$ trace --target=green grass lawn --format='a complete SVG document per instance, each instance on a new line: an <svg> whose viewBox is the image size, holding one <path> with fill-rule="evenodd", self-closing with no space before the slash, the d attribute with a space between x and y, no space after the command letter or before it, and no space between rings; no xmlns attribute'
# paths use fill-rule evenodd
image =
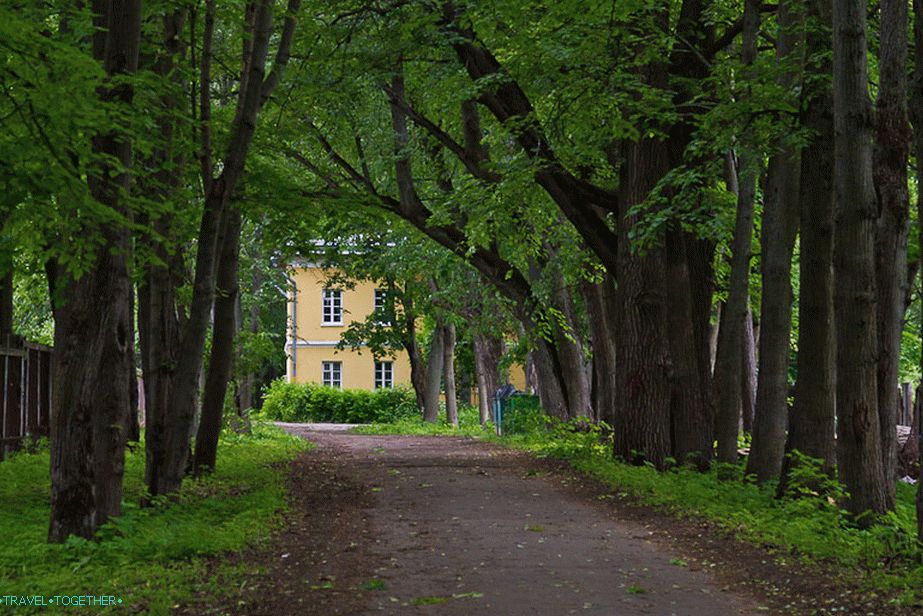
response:
<svg viewBox="0 0 923 616"><path fill-rule="evenodd" d="M722 469L723 476L734 475L738 480L722 480L717 470L707 473L681 468L659 473L653 467L628 465L614 459L609 446L598 432L575 430L566 425L543 426L541 422L533 422L527 431L498 438L491 430L483 431L477 425L476 411L470 409L462 412L462 429L456 430L444 424L427 424L417 418L388 425L375 425L356 429L366 433L449 435L477 436L538 455L566 459L577 470L612 487L612 497L630 497L640 503L665 509L678 516L694 516L708 520L741 540L768 547L781 567L793 561L821 563L870 592L884 593L902 605L923 605L923 551L916 543L915 488L899 482L897 511L869 530L858 529L839 508L835 499L806 490L804 498L775 499L775 484L760 487L742 479L742 466ZM829 482L834 494L843 487Z"/></svg>
<svg viewBox="0 0 923 616"><path fill-rule="evenodd" d="M267 538L280 521L285 507L286 478L289 472L288 461L309 445L305 440L290 436L272 426L255 425L253 436L223 435L218 451L217 471L206 479L185 481L179 502L147 508L137 506L143 491L144 456L142 447L126 456L124 515L101 528L98 542L74 538L60 546L45 543L49 518L49 452L16 455L0 465L0 595L108 595L123 600L111 610L167 614L178 603L191 597L196 589L218 584L219 577L233 576L233 568L247 565L225 565L206 571L205 557L239 550ZM47 608L16 608L16 613L49 612ZM95 613L106 610L95 607L80 609Z"/></svg>

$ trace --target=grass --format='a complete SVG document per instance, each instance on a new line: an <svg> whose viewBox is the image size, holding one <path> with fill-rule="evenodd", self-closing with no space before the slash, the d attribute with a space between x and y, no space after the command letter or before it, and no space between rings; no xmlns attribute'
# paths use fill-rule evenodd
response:
<svg viewBox="0 0 923 616"><path fill-rule="evenodd" d="M127 454L124 487L123 515L100 529L97 542L74 538L62 545L46 544L49 513L49 452L16 455L0 464L0 584L0 595L32 596L77 595L108 595L123 600L110 610L166 614L205 585L219 586L219 577L233 575L247 564L206 567L206 557L239 550L267 538L284 511L288 462L308 444L273 427L255 424L253 436L223 435L219 448L216 473L204 479L185 482L178 503L142 508L138 506L143 491L144 447ZM17 608L16 613L30 613L28 608ZM94 606L92 613L107 611Z"/></svg>
<svg viewBox="0 0 923 616"><path fill-rule="evenodd" d="M858 529L832 499L818 495L795 499L775 499L775 485L758 486L744 479L742 467L721 468L721 477L736 476L736 482L719 478L719 469L705 474L681 467L661 473L649 466L628 465L614 459L610 447L597 431L572 430L566 424L532 429L523 433L497 438L491 431L453 429L449 426L425 424L418 419L403 421L392 426L370 426L364 429L366 433L458 435L476 436L541 456L567 460L575 469L612 487L614 497L630 498L638 503L664 509L679 517L692 516L705 519L741 540L765 547L773 554L779 567L795 560L822 565L835 574L860 584L864 590L892 597L895 604L923 606L923 551L916 541L915 488L899 482L897 509L869 530Z"/></svg>

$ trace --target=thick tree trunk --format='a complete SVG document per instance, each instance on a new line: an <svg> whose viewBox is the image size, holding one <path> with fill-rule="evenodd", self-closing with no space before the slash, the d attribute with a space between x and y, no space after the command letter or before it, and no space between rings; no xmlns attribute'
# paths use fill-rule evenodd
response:
<svg viewBox="0 0 923 616"><path fill-rule="evenodd" d="M458 427L458 407L456 393L455 353L456 339L456 329L454 323L449 322L444 327L444 362L446 413L448 423L453 426Z"/></svg>
<svg viewBox="0 0 923 616"><path fill-rule="evenodd" d="M914 71L910 90L911 96L910 116L912 121L912 133L914 153L916 162L915 171L918 186L923 185L923 0L913 0L914 22L913 26L914 48ZM919 404L921 391L918 389L917 398L918 402L916 418L920 467L923 470L923 404ZM918 540L923 543L923 481L918 481L916 504ZM923 201L917 198L918 221L923 220ZM918 224L918 240L923 247L923 224ZM921 304L921 319L923 319L923 304ZM920 359L923 368L923 355ZM921 268L921 277L923 277L923 268Z"/></svg>
<svg viewBox="0 0 923 616"><path fill-rule="evenodd" d="M893 509L895 502L895 484L897 477L897 420L899 412L895 392L899 386L900 350L906 297L908 293L907 266L907 244L909 228L909 199L907 181L907 169L911 134L908 121L906 76L908 9L907 0L880 0L881 17L879 55L879 88L877 104L877 134L873 165L875 182L880 203L875 246L878 311L878 410L882 442L882 457L887 507Z"/></svg>
<svg viewBox="0 0 923 616"><path fill-rule="evenodd" d="M651 247L642 255L632 249L629 234L638 218L628 213L633 205L644 201L667 167L666 153L662 142L646 138L626 145L620 184L617 289L619 308L618 334L616 338L617 386L620 395L616 397L613 420L614 438L613 452L616 457L635 463L648 461L661 468L672 451L670 433L671 429L670 384L668 372L668 350L664 327L666 321L664 288L665 278L662 248Z"/></svg>
<svg viewBox="0 0 923 616"><path fill-rule="evenodd" d="M91 538L98 526L120 513L127 419L130 405L130 331L129 314L131 283L127 266L130 250L128 227L117 222L102 226L103 246L89 271L76 280L60 265L52 274L53 302L60 298L66 302L55 309L54 391L51 428L51 514L48 541L62 543L70 534ZM98 29L93 39L93 54L110 77L137 70L142 5L139 0L99 2L93 4ZM122 170L131 164L131 141L123 136L109 134L93 138L93 151L114 158L122 168L105 163L87 179L94 198L123 216L129 214L121 198L130 185L130 177ZM130 103L133 94L129 85L118 85L103 93L104 98Z"/></svg>
<svg viewBox="0 0 923 616"><path fill-rule="evenodd" d="M883 514L888 506L884 485L878 405L877 366L878 355L874 236L878 209L872 175L872 152L873 134L872 111L868 95L866 25L867 3L863 0L839 0L833 3L833 85L835 144L835 186L836 224L834 236L834 269L835 275L837 448L839 476L849 492L847 507L856 516L868 511ZM872 521L867 518L861 518L866 526Z"/></svg>
<svg viewBox="0 0 923 616"><path fill-rule="evenodd" d="M439 418L441 382L443 372L444 350L444 332L442 326L437 326L433 331L426 368L424 394L424 412L423 417L425 421L433 423L437 422Z"/></svg>
<svg viewBox="0 0 923 616"><path fill-rule="evenodd" d="M540 338L535 343L533 355L539 399L542 407L546 414L563 421L568 419L570 415L565 377L562 368L562 362L558 354L558 350L553 343ZM491 397L496 393L496 389L491 391ZM500 383L496 382L498 388Z"/></svg>
<svg viewBox="0 0 923 616"><path fill-rule="evenodd" d="M786 448L787 452L798 451L804 455L822 460L824 471L832 475L836 466L835 439L835 344L833 290L834 162L830 144L834 142L833 101L829 87L820 86L819 91L807 91L803 124L816 135L802 153L802 181L799 194L801 227L800 246L799 325L797 368L798 377ZM830 48L830 15L812 11L813 22L808 29L807 50L809 57L828 57L824 52ZM785 491L791 466L788 456L784 463L779 489L781 494ZM832 69L828 58L817 66L817 73L829 74Z"/></svg>
<svg viewBox="0 0 923 616"><path fill-rule="evenodd" d="M779 476L783 459L788 419L788 383L791 343L792 307L791 264L798 221L798 199L800 179L800 154L793 146L779 142L776 153L770 157L767 173L767 186L761 234L762 262L761 343L759 351L759 372L752 446L747 465L747 474L754 474L760 483ZM779 29L777 55L780 62L791 63L800 51L799 39L801 35L800 9L793 5L793 0L783 0L779 5L778 13ZM798 80L796 67L780 76L783 87L792 88Z"/></svg>
<svg viewBox="0 0 923 616"><path fill-rule="evenodd" d="M214 303L214 319L211 352L203 395L201 416L196 437L194 471L196 475L215 470L217 447L221 429L225 397L232 370L235 347L234 338L238 329L237 304L239 293L238 275L240 250L241 212L237 206L231 206L228 210L221 246L221 252L216 281L217 291Z"/></svg>

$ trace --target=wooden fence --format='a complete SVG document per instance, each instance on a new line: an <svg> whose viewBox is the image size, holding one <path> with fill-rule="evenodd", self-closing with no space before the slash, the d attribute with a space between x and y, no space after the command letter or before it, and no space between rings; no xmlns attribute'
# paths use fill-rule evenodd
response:
<svg viewBox="0 0 923 616"><path fill-rule="evenodd" d="M2 392L0 396L0 460L4 459L8 453L20 449L27 438L48 436L49 430L52 389L51 371L52 367L52 348L27 342L16 336L7 336L0 339L0 369Z"/></svg>

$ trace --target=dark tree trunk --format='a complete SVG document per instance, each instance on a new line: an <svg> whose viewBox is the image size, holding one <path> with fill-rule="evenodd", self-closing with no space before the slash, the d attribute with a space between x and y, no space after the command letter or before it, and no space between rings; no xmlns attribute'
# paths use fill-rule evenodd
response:
<svg viewBox="0 0 923 616"><path fill-rule="evenodd" d="M0 340L4 338L13 334L14 287L14 274L12 256L11 251L5 248L2 251L2 262L0 262Z"/></svg>
<svg viewBox="0 0 923 616"><path fill-rule="evenodd" d="M417 407L421 412L424 408L426 375L426 370L419 345L417 341L416 325L417 315L414 309L412 300L408 297L402 295L402 318L404 322L404 335L402 339L402 344L408 355L411 373L411 383L415 393Z"/></svg>
<svg viewBox="0 0 923 616"><path fill-rule="evenodd" d="M847 507L856 516L868 511L884 513L888 506L884 485L878 405L877 369L878 355L874 236L878 210L872 174L873 120L868 94L866 24L867 6L865 0L839 0L833 4L833 85L835 144L835 187L836 221L834 241L836 344L837 455L839 476L849 492ZM865 526L872 522L867 518L861 518Z"/></svg>
<svg viewBox="0 0 923 616"><path fill-rule="evenodd" d="M691 284L686 242L681 231L672 230L667 233L665 250L666 300L669 308L666 312L666 324L669 347L669 375L671 386L670 412L671 416L672 456L681 464L690 463L700 470L707 469L713 456L713 419L705 396L707 386L702 377L699 366L699 360L708 361L698 354L704 346L704 337L700 347L695 335L690 332L690 324L695 323L693 290Z"/></svg>
<svg viewBox="0 0 923 616"><path fill-rule="evenodd" d="M231 206L227 211L227 218L221 243L221 252L216 281L217 289L214 305L214 322L212 332L211 354L204 388L201 416L196 437L194 471L197 476L215 469L218 440L220 435L225 398L232 370L235 346L234 337L238 329L237 304L239 293L238 275L240 250L241 213L238 207Z"/></svg>
<svg viewBox="0 0 923 616"><path fill-rule="evenodd" d="M131 283L127 266L130 248L128 227L116 222L102 226L103 246L89 271L76 280L60 265L51 273L52 301L64 300L55 310L54 392L51 428L51 514L48 541L61 544L71 535L91 538L98 526L120 513L126 424L130 403L130 331L129 314ZM137 68L141 20L140 0L93 2L98 29L93 39L93 53L109 76L134 72ZM120 168L104 162L87 180L94 198L124 216L129 213L122 200L131 178ZM109 134L93 138L93 151L112 157L125 169L131 163L131 141L123 136ZM116 85L100 93L104 99L130 102L133 94L129 85Z"/></svg>
<svg viewBox="0 0 923 616"><path fill-rule="evenodd" d="M877 129L873 168L879 203L879 214L875 246L878 300L878 410L882 442L882 457L887 508L893 509L895 502L895 484L897 477L897 422L899 410L895 393L899 385L901 336L908 288L907 273L907 244L909 228L909 200L907 180L907 169L911 134L908 121L906 64L907 48L908 6L906 0L880 0L879 89L877 103Z"/></svg>
<svg viewBox="0 0 923 616"><path fill-rule="evenodd" d="M621 393L616 398L613 421L615 456L630 462L648 461L661 468L672 451L670 433L671 427L670 384L668 372L668 349L663 325L666 321L664 289L665 279L662 248L652 247L642 255L632 249L629 233L638 218L628 213L632 206L645 200L653 187L666 170L667 163L665 148L661 142L644 137L640 142L628 144L625 148L620 184L617 289L619 316L616 343L617 390Z"/></svg>
<svg viewBox="0 0 923 616"><path fill-rule="evenodd" d="M454 323L449 322L444 327L444 362L446 413L447 421L450 425L458 427L458 406L457 401L455 363L456 329Z"/></svg>
<svg viewBox="0 0 923 616"><path fill-rule="evenodd" d="M790 360L792 313L791 263L798 222L798 200L800 177L800 155L794 147L780 142L775 144L777 151L770 157L767 173L767 186L761 234L761 272L763 284L761 308L762 330L759 357L758 385L752 446L747 465L747 474L754 474L759 482L779 477L783 460L788 419L788 381ZM778 10L779 30L777 52L778 61L791 63L800 51L799 39L801 35L800 8L793 6L793 0L782 0ZM781 75L781 85L790 90L797 82L797 69L793 68Z"/></svg>
<svg viewBox="0 0 923 616"><path fill-rule="evenodd" d="M441 379L443 373L444 351L445 346L443 326L439 325L433 331L426 369L426 378L424 390L424 412L423 417L425 421L433 423L437 422L439 418Z"/></svg>
<svg viewBox="0 0 923 616"><path fill-rule="evenodd" d="M801 225L800 260L799 329L797 367L798 378L786 447L787 452L798 451L805 455L822 460L824 471L832 475L836 466L835 439L835 344L833 290L834 162L830 145L834 140L832 91L828 87L818 86L816 91L807 91L803 125L816 135L802 152L802 178L799 199ZM824 52L831 47L830 15L812 11L811 17L814 22L808 29L807 52L809 57L829 58ZM791 460L786 457L779 488L780 493L785 492ZM819 74L829 74L831 70L830 59L824 59L815 69Z"/></svg>
<svg viewBox="0 0 923 616"><path fill-rule="evenodd" d="M923 185L923 0L913 0L914 22L913 26L914 48L914 65L913 76L910 90L911 96L910 117L912 121L912 137L916 165L914 169L918 186ZM920 468L923 476L923 404L919 404L920 394L918 388L917 399L918 403L915 415L916 419ZM918 481L916 504L918 540L923 542L923 481ZM918 221L923 220L923 200L917 199ZM918 240L923 247L923 224L918 224ZM923 319L923 305L921 305L921 319ZM923 279L923 268L921 268L921 279ZM920 359L923 368L923 355Z"/></svg>
<svg viewBox="0 0 923 616"><path fill-rule="evenodd" d="M139 388L135 350L136 328L135 308L136 304L134 285L129 288L130 295L129 314L129 333L128 337L131 348L129 354L130 365L129 372L129 393L130 397L129 412L126 422L126 437L129 442L136 443L140 442L140 411Z"/></svg>

